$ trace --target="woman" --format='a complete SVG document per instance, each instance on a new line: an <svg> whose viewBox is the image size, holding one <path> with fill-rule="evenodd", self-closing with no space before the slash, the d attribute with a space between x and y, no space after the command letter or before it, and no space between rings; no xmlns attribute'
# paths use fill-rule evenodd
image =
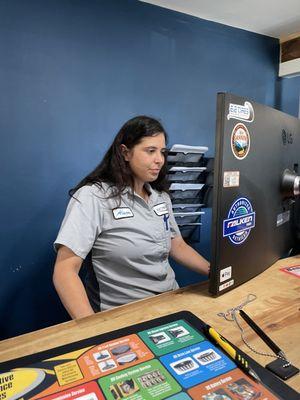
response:
<svg viewBox="0 0 300 400"><path fill-rule="evenodd" d="M194 250L183 241L173 215L171 202L166 190L166 146L167 136L162 126L157 120L144 116L138 116L124 124L100 164L70 192L71 198L55 244L57 255L53 278L54 284L62 302L72 318L79 318L129 302L178 288L174 273L168 262L169 254L176 261L197 272L208 275L209 263ZM78 274L84 260L90 252L97 286L88 282L87 287L91 288L88 295Z"/></svg>

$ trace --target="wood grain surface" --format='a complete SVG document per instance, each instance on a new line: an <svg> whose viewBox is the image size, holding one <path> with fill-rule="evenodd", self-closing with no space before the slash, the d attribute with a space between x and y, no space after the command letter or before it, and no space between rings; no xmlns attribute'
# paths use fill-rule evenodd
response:
<svg viewBox="0 0 300 400"><path fill-rule="evenodd" d="M286 354L294 366L300 367L300 278L288 274L280 271L281 266L300 265L300 256L279 260L279 261L263 273L232 291L214 299L209 293L207 282L198 284L136 302L107 311L99 313L89 317L71 321L6 340L0 341L0 362L41 351L128 326L179 311L188 310L212 326L262 365L266 364L274 359L251 353L242 341L237 327L233 322L229 322L217 315L219 312L223 312L242 303L250 293L257 296L256 300L246 305L244 309ZM245 330L247 340L257 350L270 353L270 350L242 319L240 319L242 325ZM285 382L300 392L300 374Z"/></svg>

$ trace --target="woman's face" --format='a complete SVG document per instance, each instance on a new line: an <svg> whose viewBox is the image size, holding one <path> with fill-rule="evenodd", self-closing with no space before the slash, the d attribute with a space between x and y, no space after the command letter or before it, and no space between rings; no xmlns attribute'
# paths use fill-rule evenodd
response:
<svg viewBox="0 0 300 400"><path fill-rule="evenodd" d="M134 176L135 182L143 184L146 182L151 182L155 181L158 177L160 171L165 161L164 152L165 154L166 148L165 137L163 133L156 134L158 135L148 137L144 137L139 144L135 145L132 149L127 149L125 145L122 149L125 160L128 161L129 165Z"/></svg>

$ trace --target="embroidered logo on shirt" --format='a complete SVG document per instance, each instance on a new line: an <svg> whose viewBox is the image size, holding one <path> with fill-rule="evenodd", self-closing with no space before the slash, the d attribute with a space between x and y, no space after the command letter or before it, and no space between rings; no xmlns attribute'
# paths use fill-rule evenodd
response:
<svg viewBox="0 0 300 400"><path fill-rule="evenodd" d="M169 213L167 206L168 205L164 202L165 203L161 203L154 206L153 209L156 214L156 215L160 216L165 215Z"/></svg>
<svg viewBox="0 0 300 400"><path fill-rule="evenodd" d="M165 222L165 228L167 232L169 229L169 216L170 215L166 214L163 216L164 224Z"/></svg>
<svg viewBox="0 0 300 400"><path fill-rule="evenodd" d="M116 208L112 210L114 218L117 219L130 218L134 216L134 215L131 209L127 207L119 207L121 208Z"/></svg>

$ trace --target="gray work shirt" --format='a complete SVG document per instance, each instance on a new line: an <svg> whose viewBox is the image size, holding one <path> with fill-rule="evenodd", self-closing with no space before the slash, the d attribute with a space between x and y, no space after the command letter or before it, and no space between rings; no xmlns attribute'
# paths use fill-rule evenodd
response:
<svg viewBox="0 0 300 400"><path fill-rule="evenodd" d="M178 288L174 272L170 266L168 259L172 237L181 235L173 215L171 202L167 193L154 191L148 183L146 187L150 195L147 203L129 188L124 190L119 201L117 197L109 198L113 190L107 184L102 182L102 187L95 185L85 186L79 189L69 203L57 238L54 244L56 249L61 245L66 246L83 259L91 252L92 263L100 294L93 295L93 290L87 291L93 308L104 310L153 295Z"/></svg>

